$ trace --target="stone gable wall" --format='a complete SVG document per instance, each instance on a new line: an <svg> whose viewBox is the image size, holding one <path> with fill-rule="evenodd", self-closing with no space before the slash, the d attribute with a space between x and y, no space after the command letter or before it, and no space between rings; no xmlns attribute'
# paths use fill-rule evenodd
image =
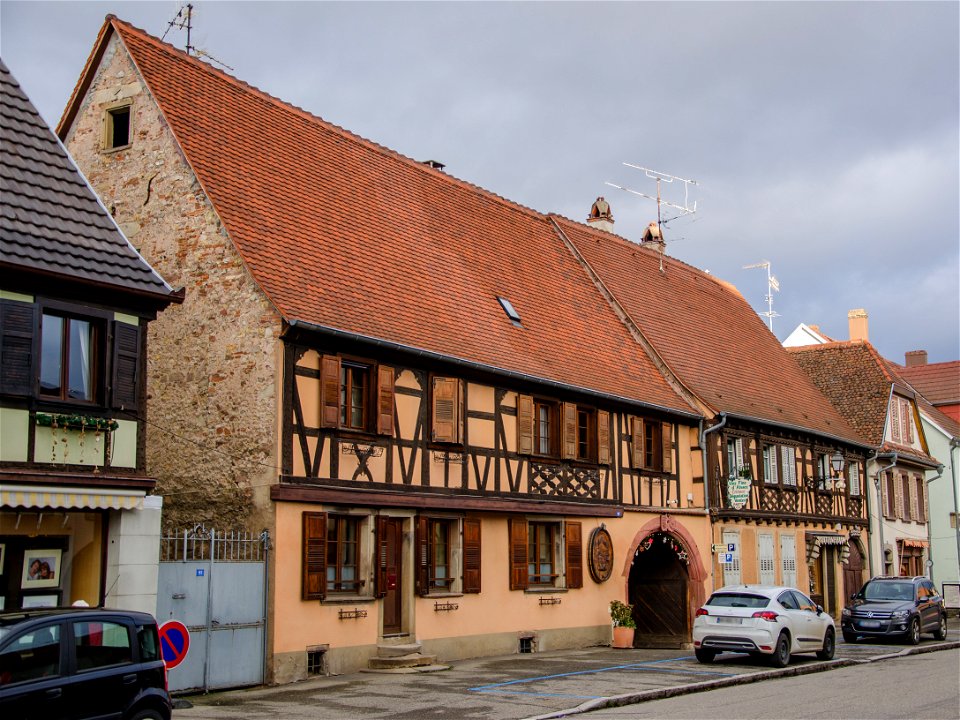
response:
<svg viewBox="0 0 960 720"><path fill-rule="evenodd" d="M269 508L269 485L276 482L279 472L277 429L280 362L280 317L255 284L175 142L156 105L120 41L115 35L64 144L131 242L172 287L186 287L185 303L171 306L149 325L148 376L147 472L158 479L157 493L165 496L163 518L165 529L189 527L201 522L216 528L272 529ZM128 149L102 151L104 108L131 99L131 144Z"/></svg>

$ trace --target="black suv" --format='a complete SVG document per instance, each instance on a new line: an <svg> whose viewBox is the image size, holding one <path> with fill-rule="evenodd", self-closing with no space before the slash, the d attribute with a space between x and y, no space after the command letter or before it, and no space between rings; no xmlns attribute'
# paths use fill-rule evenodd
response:
<svg viewBox="0 0 960 720"><path fill-rule="evenodd" d="M899 636L914 645L919 644L921 632L931 632L937 640L944 640L947 634L946 612L943 600L930 580L925 577L892 577L885 576L872 578L851 599L851 604L842 609L841 628L845 642L854 643L858 637Z"/></svg>
<svg viewBox="0 0 960 720"><path fill-rule="evenodd" d="M121 718L125 720L170 720L172 709L159 643L156 621L150 614L132 611L86 608L51 608L0 613L0 717L22 720L49 719Z"/></svg>

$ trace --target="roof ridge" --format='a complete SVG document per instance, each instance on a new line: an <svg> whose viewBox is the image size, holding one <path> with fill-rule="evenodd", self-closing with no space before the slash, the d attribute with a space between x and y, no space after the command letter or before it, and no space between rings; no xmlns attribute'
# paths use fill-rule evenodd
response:
<svg viewBox="0 0 960 720"><path fill-rule="evenodd" d="M159 39L142 29L112 15L108 15L105 22L125 31L131 31L161 50L193 65L215 74L245 92L249 92L262 98L284 111L291 112L311 122L319 123L330 130L337 133L345 139L379 153L384 156L407 164L418 171L437 178L481 193L505 205L542 220L546 217L546 213L517 202L483 187L457 177L449 173L432 168L417 160L391 148L364 137L297 105L279 98L255 86L201 60Z"/></svg>

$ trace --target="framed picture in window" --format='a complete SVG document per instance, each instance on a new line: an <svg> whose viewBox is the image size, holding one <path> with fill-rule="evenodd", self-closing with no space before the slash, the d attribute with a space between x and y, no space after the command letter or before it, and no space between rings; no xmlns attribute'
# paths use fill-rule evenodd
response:
<svg viewBox="0 0 960 720"><path fill-rule="evenodd" d="M21 607L24 609L33 608L57 607L59 603L59 593L55 594L43 595L30 595L22 597L22 603Z"/></svg>
<svg viewBox="0 0 960 720"><path fill-rule="evenodd" d="M21 589L34 589L59 587L60 583L61 563L61 549L29 549L24 552L23 570L21 584Z"/></svg>

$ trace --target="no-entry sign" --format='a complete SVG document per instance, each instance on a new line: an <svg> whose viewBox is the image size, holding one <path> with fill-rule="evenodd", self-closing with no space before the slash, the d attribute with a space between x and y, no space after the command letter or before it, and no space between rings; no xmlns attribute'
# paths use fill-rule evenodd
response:
<svg viewBox="0 0 960 720"><path fill-rule="evenodd" d="M184 624L175 620L171 620L164 623L159 629L159 637L163 662L168 670L173 668L180 664L186 656L189 649L190 641L189 632Z"/></svg>

